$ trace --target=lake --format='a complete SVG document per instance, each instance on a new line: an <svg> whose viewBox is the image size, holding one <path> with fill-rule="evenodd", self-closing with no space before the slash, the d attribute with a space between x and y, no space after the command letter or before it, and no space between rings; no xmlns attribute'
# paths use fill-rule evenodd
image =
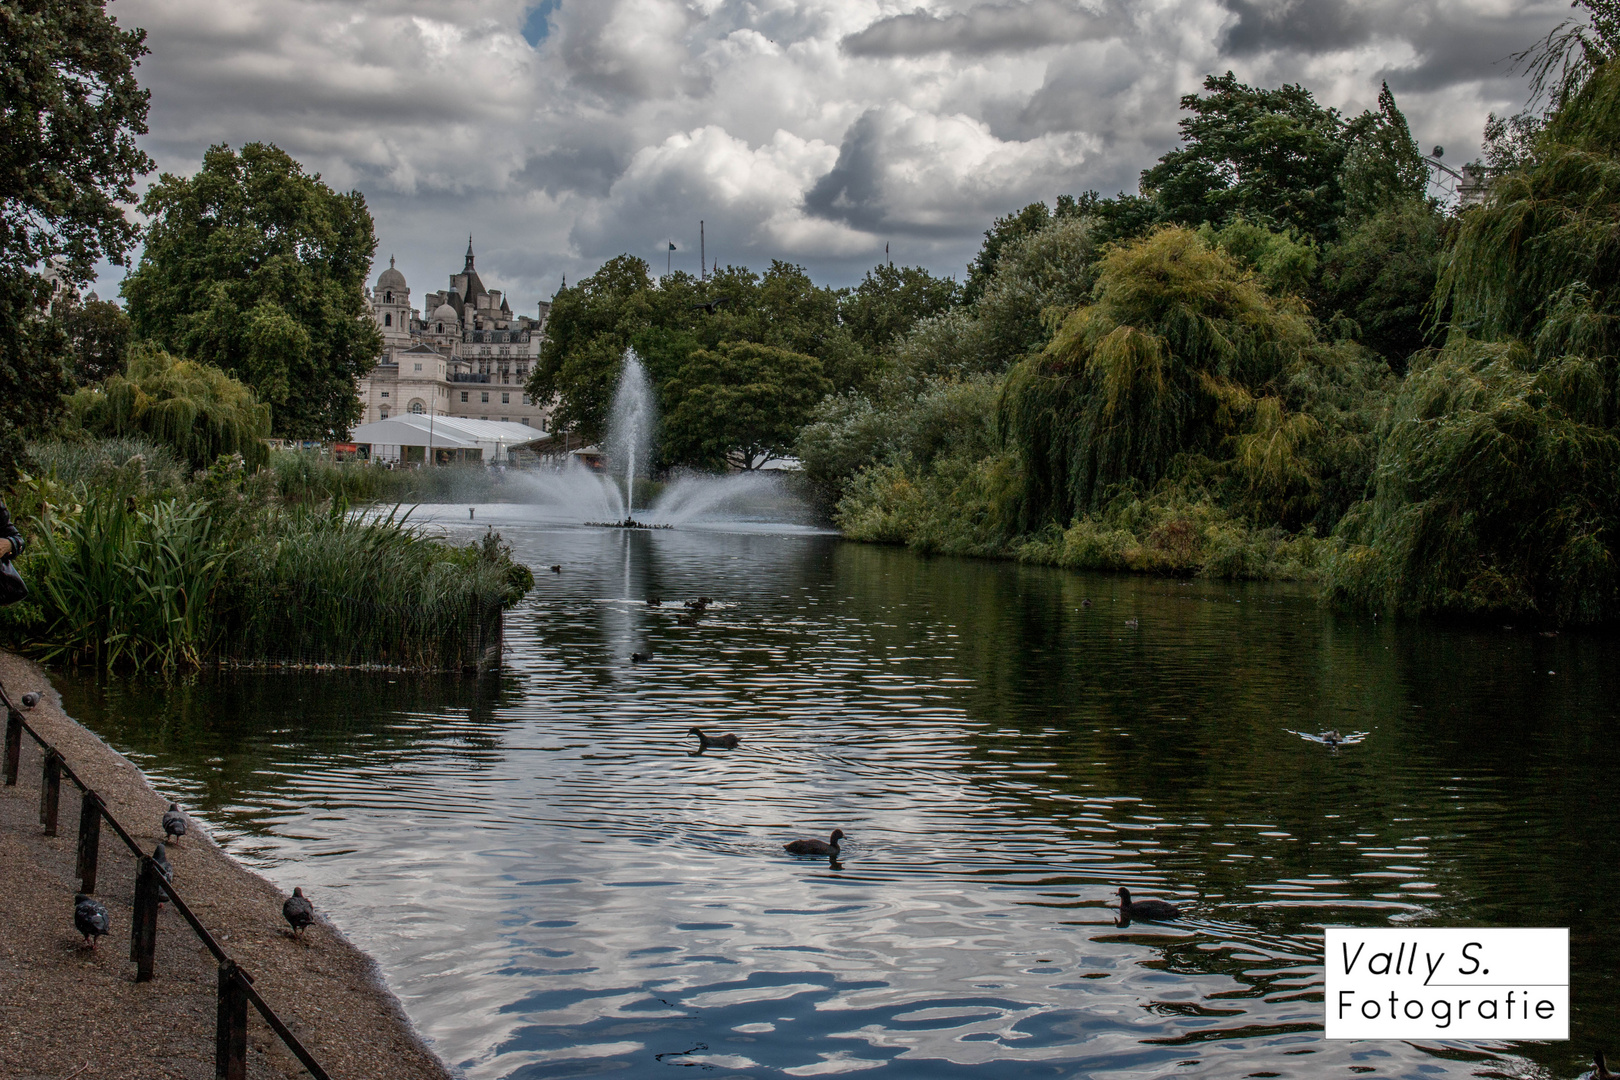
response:
<svg viewBox="0 0 1620 1080"><path fill-rule="evenodd" d="M718 1077L800 1077L862 1072L898 1077L1575 1077L1596 1047L1620 1048L1620 865L1616 865L1619 669L1606 636L1386 622L1328 611L1302 587L1088 575L1006 563L924 558L792 526L619 530L545 524L520 505L422 507L415 516L468 539L493 524L538 573L534 593L507 617L505 665L485 678L325 673L208 676L183 685L57 676L68 708L191 810L230 852L289 891L295 885L377 962L418 1027L467 1078L646 1077L688 1067ZM1322 1039L1322 925L1569 926L1575 1018L1568 1044L1331 1042ZM1116 926L1118 886L1183 906L1181 921ZM840 828L848 835L838 859L787 856L781 844ZM739 749L697 754L691 726L740 735ZM1328 729L1365 737L1337 749L1300 736ZM690 626L680 602L703 595L716 602Z"/></svg>

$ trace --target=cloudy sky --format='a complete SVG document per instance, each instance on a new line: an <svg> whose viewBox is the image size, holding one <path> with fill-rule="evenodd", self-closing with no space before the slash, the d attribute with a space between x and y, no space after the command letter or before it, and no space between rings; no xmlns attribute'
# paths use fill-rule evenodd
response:
<svg viewBox="0 0 1620 1080"><path fill-rule="evenodd" d="M377 220L379 270L394 253L417 299L458 269L471 232L485 283L506 289L519 312L622 251L644 257L661 273L670 239L677 267L696 271L700 219L706 222L708 260L762 267L775 257L803 264L826 283L851 284L890 247L895 261L960 275L993 217L1058 193L1134 191L1139 172L1175 143L1178 96L1228 68L1255 85L1302 81L1322 103L1355 112L1370 106L1387 78L1424 149L1440 143L1453 166L1475 155L1486 113L1517 111L1525 94L1507 59L1572 13L1563 0L597 0L113 0L108 9L123 25L147 28L151 51L140 72L153 98L146 147L163 171L193 173L208 144L273 140L336 187L362 190ZM117 287L111 268L99 283L104 295Z"/></svg>

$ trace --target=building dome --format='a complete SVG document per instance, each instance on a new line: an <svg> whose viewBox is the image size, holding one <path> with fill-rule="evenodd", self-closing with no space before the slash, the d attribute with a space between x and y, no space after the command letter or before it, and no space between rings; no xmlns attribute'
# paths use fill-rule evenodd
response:
<svg viewBox="0 0 1620 1080"><path fill-rule="evenodd" d="M394 267L394 258L390 257L390 267L383 271L378 280L376 288L380 290L395 289L403 290L407 288L405 276Z"/></svg>
<svg viewBox="0 0 1620 1080"><path fill-rule="evenodd" d="M432 315L432 320L453 323L457 323L459 318L457 313L454 307L447 303L443 303L439 307L435 309Z"/></svg>

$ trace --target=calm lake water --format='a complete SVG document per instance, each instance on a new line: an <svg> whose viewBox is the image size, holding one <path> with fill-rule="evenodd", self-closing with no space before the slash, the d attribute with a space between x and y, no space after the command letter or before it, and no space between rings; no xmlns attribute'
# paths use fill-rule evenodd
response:
<svg viewBox="0 0 1620 1080"><path fill-rule="evenodd" d="M299 884L354 942L373 953L416 1024L466 1077L650 1076L692 1067L714 1077L806 1077L872 1070L887 1077L1575 1077L1595 1046L1620 1047L1620 865L1617 861L1620 679L1611 638L1381 623L1327 612L1300 589L1084 575L1008 564L924 558L793 528L635 532L541 525L518 506L488 505L469 528L463 507L423 509L460 537L494 524L539 573L535 593L508 617L506 667L487 679L306 674L207 678L183 687L59 678L70 709L188 806L231 852L287 889ZM1571 1042L1526 1045L1323 1041L1321 925L1570 926L1575 1014ZM1113 925L1119 885L1184 905L1180 923ZM781 843L839 828L849 834L840 861L785 856ZM739 750L692 755L691 725L742 736ZM679 601L703 594L719 601L694 627L678 624ZM1366 732L1361 744L1331 749L1290 732Z"/></svg>

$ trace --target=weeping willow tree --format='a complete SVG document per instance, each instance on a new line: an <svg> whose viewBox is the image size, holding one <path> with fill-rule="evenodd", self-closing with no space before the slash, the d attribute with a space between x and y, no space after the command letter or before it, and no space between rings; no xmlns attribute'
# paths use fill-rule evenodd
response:
<svg viewBox="0 0 1620 1080"><path fill-rule="evenodd" d="M1045 351L1020 363L1009 374L1000 405L1000 422L1025 463L1024 512L1027 526L1067 520L1096 508L1122 489L1152 487L1188 454L1231 462L1234 450L1254 485L1282 489L1305 477L1300 452L1316 431L1312 422L1289 411L1280 396L1285 376L1302 364L1316 341L1302 302L1272 294L1237 261L1187 228L1166 228L1137 243L1114 248L1103 257L1091 301L1066 315Z"/></svg>
<svg viewBox="0 0 1620 1080"><path fill-rule="evenodd" d="M73 414L86 431L103 436L145 435L172 448L195 468L206 468L221 455L240 454L251 469L264 464L269 453L263 440L270 434L270 407L258 401L251 390L216 367L196 361L179 360L166 352L149 346L137 348L130 358L126 374L112 376L98 386L79 390L70 401Z"/></svg>
<svg viewBox="0 0 1620 1080"><path fill-rule="evenodd" d="M1330 570L1329 588L1343 600L1396 611L1518 612L1556 622L1600 622L1619 617L1620 445L1615 401L1620 341L1620 63L1598 64L1553 114L1523 165L1495 179L1485 204L1463 214L1456 243L1444 262L1436 300L1450 315L1449 341L1440 355L1407 378L1382 443L1373 498L1346 517L1340 533L1349 544Z"/></svg>

